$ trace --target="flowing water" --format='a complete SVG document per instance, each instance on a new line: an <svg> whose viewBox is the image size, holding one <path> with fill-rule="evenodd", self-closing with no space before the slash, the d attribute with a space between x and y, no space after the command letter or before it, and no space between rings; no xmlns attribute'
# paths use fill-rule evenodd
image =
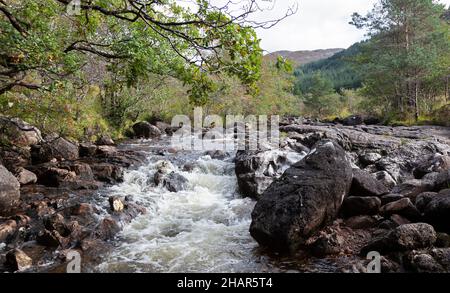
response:
<svg viewBox="0 0 450 293"><path fill-rule="evenodd" d="M213 159L207 155L184 152L173 154L166 153L168 141L162 141L157 145L150 143L140 143L126 147L148 152L148 163L138 169L127 172L123 183L109 189L105 195L131 196L133 200L147 209L148 213L139 217L125 227L117 240L115 249L97 269L104 272L262 272L266 266L261 263L261 257L256 253L257 245L248 232L251 221L251 212L255 204L253 200L239 196L232 155L222 160ZM188 188L184 191L174 193L153 184L153 177L156 171L156 166L160 160L170 161L172 170L189 179ZM189 171L183 171L183 165L190 165Z"/></svg>

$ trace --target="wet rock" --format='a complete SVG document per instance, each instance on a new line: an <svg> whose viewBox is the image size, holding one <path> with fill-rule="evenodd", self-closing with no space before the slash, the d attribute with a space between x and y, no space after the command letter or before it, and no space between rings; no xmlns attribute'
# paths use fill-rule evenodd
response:
<svg viewBox="0 0 450 293"><path fill-rule="evenodd" d="M382 206L384 206L390 203L395 202L404 198L404 196L400 194L389 194L382 196L381 199Z"/></svg>
<svg viewBox="0 0 450 293"><path fill-rule="evenodd" d="M20 199L20 184L13 174L10 173L4 166L0 165L0 216L9 214L18 204Z"/></svg>
<svg viewBox="0 0 450 293"><path fill-rule="evenodd" d="M124 209L124 205L121 199L117 197L113 196L109 198L109 203L111 211L116 212L122 212Z"/></svg>
<svg viewBox="0 0 450 293"><path fill-rule="evenodd" d="M385 253L399 251L405 251L430 247L435 243L437 237L434 228L430 225L423 223L418 223L414 224L409 224L400 226L375 238L366 246L362 249L361 253L364 255L371 251L377 251L381 253Z"/></svg>
<svg viewBox="0 0 450 293"><path fill-rule="evenodd" d="M450 157L446 155L439 154L435 154L435 155L430 156L417 164L419 165L414 169L413 173L416 178L421 179L427 174L434 172L442 172L447 170L450 169Z"/></svg>
<svg viewBox="0 0 450 293"><path fill-rule="evenodd" d="M79 179L83 180L92 181L94 180L94 175L90 165L83 163L74 163L69 166L70 171L76 172L75 173Z"/></svg>
<svg viewBox="0 0 450 293"><path fill-rule="evenodd" d="M97 147L97 150L96 154L102 157L108 157L115 156L118 152L117 148L115 146L107 145L102 145Z"/></svg>
<svg viewBox="0 0 450 293"><path fill-rule="evenodd" d="M423 215L424 221L433 225L438 231L450 233L450 193L448 194L439 194L435 196L431 197L428 203L424 203L425 208L423 208Z"/></svg>
<svg viewBox="0 0 450 293"><path fill-rule="evenodd" d="M362 215L377 215L381 206L381 200L377 197L358 197L350 196L352 197L347 197L344 201L342 205L342 213L347 217Z"/></svg>
<svg viewBox="0 0 450 293"><path fill-rule="evenodd" d="M364 153L366 154L361 154L359 157L359 159L362 164L366 166L374 164L382 158L382 157L380 154L376 153Z"/></svg>
<svg viewBox="0 0 450 293"><path fill-rule="evenodd" d="M413 201L415 201L416 197L420 194L424 192L433 191L434 187L434 186L433 182L422 180L413 179L405 182L395 187L392 191L392 193L400 194L411 199Z"/></svg>
<svg viewBox="0 0 450 293"><path fill-rule="evenodd" d="M353 169L353 180L349 195L352 196L381 196L389 192L387 188L380 182L375 179L372 175L362 170L358 169Z"/></svg>
<svg viewBox="0 0 450 293"><path fill-rule="evenodd" d="M56 164L52 163L48 163L39 165L31 167L33 171L37 176L38 180L37 182L42 185L49 187L62 187L67 184L76 180L77 176L75 172L65 169L59 168Z"/></svg>
<svg viewBox="0 0 450 293"><path fill-rule="evenodd" d="M306 158L290 167L280 179L274 182L264 193L256 205L252 213L252 223L250 229L251 234L261 246L266 246L278 251L287 252L292 252L299 248L316 231L334 220L351 185L352 173L350 164L343 149L333 141L321 141Z"/></svg>
<svg viewBox="0 0 450 293"><path fill-rule="evenodd" d="M47 230L44 230L39 232L36 238L37 243L44 246L54 248L56 248L60 246L64 247L67 242L59 233L59 232L55 230L51 231Z"/></svg>
<svg viewBox="0 0 450 293"><path fill-rule="evenodd" d="M406 262L406 266L411 270L416 273L435 273L444 272L444 268L429 254L424 252L416 251L409 252L405 258Z"/></svg>
<svg viewBox="0 0 450 293"><path fill-rule="evenodd" d="M115 145L115 143L111 138L109 135L102 135L97 139L96 144L102 146L111 146Z"/></svg>
<svg viewBox="0 0 450 293"><path fill-rule="evenodd" d="M352 115L354 116L350 116L342 120L342 124L346 126L353 126L360 125L364 123L364 120L362 116L356 115Z"/></svg>
<svg viewBox="0 0 450 293"><path fill-rule="evenodd" d="M42 140L41 132L36 128L18 118L8 118L0 115L0 136L4 137L10 142L14 145L21 147L28 147L34 145L39 144Z"/></svg>
<svg viewBox="0 0 450 293"><path fill-rule="evenodd" d="M79 150L78 146L71 142L63 138L59 137L51 141L43 143L39 146L32 148L32 158L33 164L36 164L49 162L55 159L59 161L67 160L71 161L79 159Z"/></svg>
<svg viewBox="0 0 450 293"><path fill-rule="evenodd" d="M110 218L104 218L104 219L100 221L99 225L96 228L94 233L95 233L96 238L106 241L108 240L112 240L115 236L121 229L119 225L114 219Z"/></svg>
<svg viewBox="0 0 450 293"><path fill-rule="evenodd" d="M23 271L28 269L31 268L33 264L33 260L23 251L19 249L15 249L10 251L6 254L6 261L5 265L13 271Z"/></svg>
<svg viewBox="0 0 450 293"><path fill-rule="evenodd" d="M133 127L134 134L136 138L144 138L148 139L153 138L159 138L162 134L161 130L147 122L140 122L136 124Z"/></svg>
<svg viewBox="0 0 450 293"><path fill-rule="evenodd" d="M5 242L8 238L16 233L18 226L15 220L9 220L5 222L0 224L0 243L3 242Z"/></svg>
<svg viewBox="0 0 450 293"><path fill-rule="evenodd" d="M441 248L449 248L450 246L450 235L446 233L437 233L437 239L435 245L436 247Z"/></svg>
<svg viewBox="0 0 450 293"><path fill-rule="evenodd" d="M64 216L59 213L58 213L51 215L44 218L44 225L47 230L52 231L57 231L62 237L66 237L70 235L70 230L67 225Z"/></svg>
<svg viewBox="0 0 450 293"><path fill-rule="evenodd" d="M324 257L327 255L335 255L340 253L344 244L344 238L338 233L334 233L321 235L310 247L311 251L315 257Z"/></svg>
<svg viewBox="0 0 450 293"><path fill-rule="evenodd" d="M27 170L23 168L20 168L17 170L16 177L21 185L33 184L37 182L37 178L36 174L32 173L32 172Z"/></svg>
<svg viewBox="0 0 450 293"><path fill-rule="evenodd" d="M100 181L112 184L112 183L121 182L123 181L123 169L119 166L113 164L105 163L97 163L91 165L91 168L96 179Z"/></svg>
<svg viewBox="0 0 450 293"><path fill-rule="evenodd" d="M264 192L276 179L281 177L284 172L292 165L303 159L306 154L300 154L288 149L283 149L279 150L255 151L238 151L235 160L235 171L237 178L240 191L244 196L258 199Z"/></svg>
<svg viewBox="0 0 450 293"><path fill-rule="evenodd" d="M345 225L353 229L366 229L375 227L378 222L378 220L371 216L367 216L363 215L361 216L355 216L345 220Z"/></svg>
<svg viewBox="0 0 450 293"><path fill-rule="evenodd" d="M80 157L90 157L94 156L97 152L97 148L98 148L95 144L89 143L82 143L80 144L79 153Z"/></svg>
<svg viewBox="0 0 450 293"><path fill-rule="evenodd" d="M394 179L388 172L384 171L380 171L374 173L375 178L385 186L388 190L392 190L397 184L397 183Z"/></svg>
<svg viewBox="0 0 450 293"><path fill-rule="evenodd" d="M380 211L382 215L386 216L390 216L396 214L403 216L409 219L413 219L414 220L419 218L420 217L420 213L414 205L409 198L404 198L397 201L386 204L385 206L381 207Z"/></svg>

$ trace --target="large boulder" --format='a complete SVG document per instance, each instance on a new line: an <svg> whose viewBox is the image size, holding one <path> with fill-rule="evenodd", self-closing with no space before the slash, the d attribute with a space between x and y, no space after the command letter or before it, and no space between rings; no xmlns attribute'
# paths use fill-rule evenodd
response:
<svg viewBox="0 0 450 293"><path fill-rule="evenodd" d="M71 161L79 159L79 150L78 146L71 142L63 138L60 137L44 143L38 146L33 147L31 152L33 164L36 164L49 162L55 159L60 161L67 160Z"/></svg>
<svg viewBox="0 0 450 293"><path fill-rule="evenodd" d="M362 215L377 215L381 206L381 202L380 198L376 197L347 197L344 201L342 207L342 213L347 217L357 216Z"/></svg>
<svg viewBox="0 0 450 293"><path fill-rule="evenodd" d="M289 148L284 148L286 149L258 151L238 151L235 160L235 171L237 178L240 191L244 196L258 199L271 184L275 180L283 175L283 174L290 166L304 158L305 153L298 153Z"/></svg>
<svg viewBox="0 0 450 293"><path fill-rule="evenodd" d="M366 246L362 250L362 254L372 251L377 251L381 253L386 253L396 251L405 251L430 247L434 244L437 238L434 228L430 225L423 223L417 223L415 224L410 224L402 225L375 238Z"/></svg>
<svg viewBox="0 0 450 293"><path fill-rule="evenodd" d="M133 125L133 129L135 137L140 138L144 138L148 139L153 138L159 138L162 134L161 130L147 122L140 122Z"/></svg>
<svg viewBox="0 0 450 293"><path fill-rule="evenodd" d="M20 184L13 174L8 171L4 166L0 165L0 216L8 214L15 208L19 201L20 197Z"/></svg>
<svg viewBox="0 0 450 293"><path fill-rule="evenodd" d="M436 155L429 156L422 161L417 164L417 166L413 171L415 177L419 179L423 178L426 175L433 172L442 172L447 170L450 169L450 156L439 154L434 154Z"/></svg>
<svg viewBox="0 0 450 293"><path fill-rule="evenodd" d="M302 246L309 237L319 229L333 221L338 213L344 199L347 195L352 181L352 168L344 150L335 141L320 141L310 153L310 154L287 170L282 177L274 182L263 194L253 210L250 232L260 245L268 247L281 252L292 252Z"/></svg>
<svg viewBox="0 0 450 293"><path fill-rule="evenodd" d="M450 233L450 190L447 190L435 195L430 197L423 205L423 209L424 221L431 224L439 231Z"/></svg>
<svg viewBox="0 0 450 293"><path fill-rule="evenodd" d="M0 115L0 136L5 137L8 141L14 145L21 147L28 147L34 145L39 144L42 140L41 132L36 128L25 122L17 118L7 118Z"/></svg>
<svg viewBox="0 0 450 293"><path fill-rule="evenodd" d="M377 180L370 174L362 170L358 169L353 169L353 180L350 191L350 195L355 196L381 196L389 192L386 186L381 182Z"/></svg>

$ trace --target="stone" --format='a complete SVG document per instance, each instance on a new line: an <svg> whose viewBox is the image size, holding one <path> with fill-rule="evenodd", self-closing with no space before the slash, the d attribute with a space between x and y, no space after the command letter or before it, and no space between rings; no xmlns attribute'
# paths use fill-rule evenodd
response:
<svg viewBox="0 0 450 293"><path fill-rule="evenodd" d="M147 122L140 122L138 123L137 123L132 127L136 138L144 138L148 139L153 138L159 138L162 134L161 130Z"/></svg>
<svg viewBox="0 0 450 293"><path fill-rule="evenodd" d="M414 180L409 180L401 184L396 186L392 191L392 193L401 194L409 198L413 201L415 201L416 197L420 194L424 192L432 191L434 190L434 186L433 182L428 181L424 180L412 179Z"/></svg>
<svg viewBox="0 0 450 293"><path fill-rule="evenodd" d="M409 219L413 219L414 220L419 218L420 217L420 213L414 205L409 198L404 198L397 201L386 204L385 206L381 207L380 211L382 215L386 216L390 216L396 214L403 216Z"/></svg>
<svg viewBox="0 0 450 293"><path fill-rule="evenodd" d="M32 158L33 164L36 164L49 162L55 159L59 161L65 161L63 160L73 161L79 159L79 150L78 146L71 142L63 138L59 137L51 141L43 143L39 146L32 148Z"/></svg>
<svg viewBox="0 0 450 293"><path fill-rule="evenodd" d="M355 229L364 229L373 228L379 222L374 218L375 217L362 215L363 216L355 216L345 220L345 225L350 228Z"/></svg>
<svg viewBox="0 0 450 293"><path fill-rule="evenodd" d="M121 182L123 181L123 169L119 166L113 164L105 163L97 163L95 164L91 164L91 168L95 178L100 181L112 184L112 183Z"/></svg>
<svg viewBox="0 0 450 293"><path fill-rule="evenodd" d="M109 202L111 211L116 212L122 212L124 209L124 205L121 199L117 197L113 196L109 198Z"/></svg>
<svg viewBox="0 0 450 293"><path fill-rule="evenodd" d="M400 200L404 198L404 196L400 194L388 194L381 197L382 206L383 206L390 203Z"/></svg>
<svg viewBox="0 0 450 293"><path fill-rule="evenodd" d="M359 157L359 159L362 164L366 166L374 164L382 158L382 157L380 154L376 153L364 153L366 154L361 154Z"/></svg>
<svg viewBox="0 0 450 293"><path fill-rule="evenodd" d="M41 132L35 127L18 118L8 118L0 115L0 136L4 137L12 144L21 147L28 147L34 145L39 144L42 140Z"/></svg>
<svg viewBox="0 0 450 293"><path fill-rule="evenodd" d="M423 217L424 221L433 225L438 231L450 233L450 194L447 195L443 194L439 194L432 197L427 204L424 204L423 213Z"/></svg>
<svg viewBox="0 0 450 293"><path fill-rule="evenodd" d="M252 213L252 220L250 232L253 237L261 246L268 247L281 252L293 252L303 245L311 235L335 219L340 209L342 203L349 191L352 179L352 168L344 150L336 142L324 140L317 144L308 156L288 169L281 178L275 181L264 193L257 203Z"/></svg>
<svg viewBox="0 0 450 293"><path fill-rule="evenodd" d="M109 217L107 217L100 221L100 222L96 228L94 233L96 238L106 241L108 240L112 240L115 236L120 230L120 227L118 223L113 219Z"/></svg>
<svg viewBox="0 0 450 293"><path fill-rule="evenodd" d="M350 196L352 197L347 197L344 201L342 205L342 210L343 214L347 217L362 215L377 215L381 206L381 200L377 197L358 197Z"/></svg>
<svg viewBox="0 0 450 293"><path fill-rule="evenodd" d="M353 180L349 195L352 196L381 196L388 193L390 191L382 183L378 181L370 174L362 170L358 169L353 169Z"/></svg>
<svg viewBox="0 0 450 293"><path fill-rule="evenodd" d="M8 220L5 222L0 224L0 243L3 242L5 242L8 238L16 233L18 226L15 220Z"/></svg>
<svg viewBox="0 0 450 293"><path fill-rule="evenodd" d="M397 183L395 180L388 172L384 171L380 171L374 173L375 178L385 186L388 190L392 190L397 184Z"/></svg>
<svg viewBox="0 0 450 293"><path fill-rule="evenodd" d="M17 171L16 176L17 179L21 185L35 184L37 181L37 175L32 172L20 167Z"/></svg>
<svg viewBox="0 0 450 293"><path fill-rule="evenodd" d="M417 167L413 170L413 173L416 178L419 179L423 178L426 175L430 173L437 172L441 172L446 171L450 169L450 156L446 155L439 154L435 154L433 155L428 157L422 161L418 163Z"/></svg>
<svg viewBox="0 0 450 293"><path fill-rule="evenodd" d="M115 143L109 135L102 135L97 139L96 144L102 146L111 146L115 145Z"/></svg>
<svg viewBox="0 0 450 293"><path fill-rule="evenodd" d="M7 267L14 271L23 271L28 269L32 267L33 263L33 260L23 251L19 249L16 249L9 251L6 256L6 263L5 263Z"/></svg>
<svg viewBox="0 0 450 293"><path fill-rule="evenodd" d="M377 251L381 253L386 253L400 251L406 251L430 247L436 242L437 237L434 228L430 225L423 223L417 223L413 224L409 224L400 226L390 231L386 232L371 240L369 244L364 247L361 252L364 255L371 251Z"/></svg>
<svg viewBox="0 0 450 293"><path fill-rule="evenodd" d="M9 215L17 206L19 202L20 198L20 184L14 175L7 170L4 166L0 165L0 216Z"/></svg>
<svg viewBox="0 0 450 293"><path fill-rule="evenodd" d="M90 157L94 156L97 152L97 148L98 148L95 144L89 143L81 143L79 149L79 156L82 157Z"/></svg>

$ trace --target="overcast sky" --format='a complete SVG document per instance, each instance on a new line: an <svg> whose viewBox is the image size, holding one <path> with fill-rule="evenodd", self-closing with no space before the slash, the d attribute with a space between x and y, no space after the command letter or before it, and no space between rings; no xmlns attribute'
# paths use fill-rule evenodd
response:
<svg viewBox="0 0 450 293"><path fill-rule="evenodd" d="M278 0L273 9L257 16L258 19L274 18L284 14L289 6L297 2L299 6L299 10L296 15L290 17L269 30L258 29L258 34L262 41L262 46L264 50L271 52L282 50L307 50L331 48L346 48L350 46L354 43L364 38L364 32L361 31L348 24L351 19L351 15L355 12L363 14L370 10L376 0ZM442 0L439 2L450 5L450 0Z"/></svg>

